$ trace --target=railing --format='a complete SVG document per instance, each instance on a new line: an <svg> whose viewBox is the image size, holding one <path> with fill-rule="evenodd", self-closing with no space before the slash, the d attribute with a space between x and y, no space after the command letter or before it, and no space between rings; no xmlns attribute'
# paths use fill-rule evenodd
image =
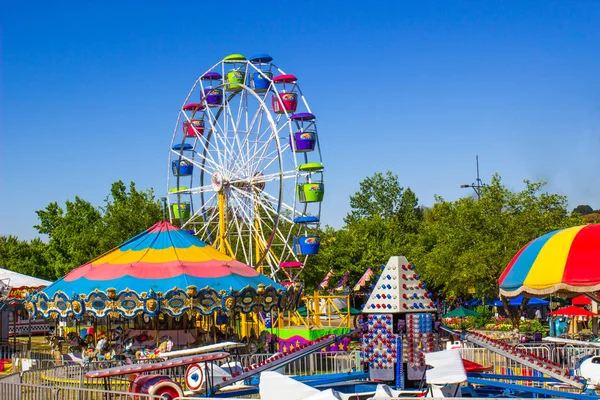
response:
<svg viewBox="0 0 600 400"><path fill-rule="evenodd" d="M109 400L132 400L133 398L143 400L164 400L164 397L144 394L135 394L134 398L131 393L123 391L61 387L46 386L27 384L11 383L0 380L0 392L2 400Z"/></svg>
<svg viewBox="0 0 600 400"><path fill-rule="evenodd" d="M350 352L322 352L312 353L285 366L284 372L288 375L295 375L299 376L312 375L316 373L326 374L327 373L336 373L349 372L357 369L357 351ZM252 355L241 355L236 359L245 367L262 362L271 357L271 354L256 354Z"/></svg>
<svg viewBox="0 0 600 400"><path fill-rule="evenodd" d="M286 373L294 375L309 375L317 371L324 373L335 373L351 371L357 369L357 352L321 352L309 354L301 359L287 365L285 369ZM107 368L124 364L121 360L100 361L92 362L83 366L78 363L66 361L59 361L43 359L37 360L30 370L22 372L24 376L32 376L27 380L32 382L36 379L48 379L49 377L64 376L71 376L73 371L79 368L86 371ZM251 365L265 360L271 356L271 354L244 354L233 356L232 354L232 359L240 362L243 367L247 367ZM134 363L149 363L163 361L162 358L135 360ZM41 371L48 371L54 369L59 372L54 373Z"/></svg>
<svg viewBox="0 0 600 400"><path fill-rule="evenodd" d="M484 366L492 366L492 373L506 375L515 377L515 379L507 379L505 380L528 386L543 386L543 382L539 382L518 380L518 377L523 376L535 376L533 377L543 376L543 374L518 362L485 348L473 347L468 347L460 349L463 359L475 362Z"/></svg>

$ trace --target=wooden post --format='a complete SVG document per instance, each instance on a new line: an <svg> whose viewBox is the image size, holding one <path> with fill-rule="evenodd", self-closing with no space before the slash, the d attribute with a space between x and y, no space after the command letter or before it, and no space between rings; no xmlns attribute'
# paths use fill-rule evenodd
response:
<svg viewBox="0 0 600 400"><path fill-rule="evenodd" d="M158 347L159 341L159 336L158 338L159 330L159 318L158 313L155 317L155 342L157 347Z"/></svg>

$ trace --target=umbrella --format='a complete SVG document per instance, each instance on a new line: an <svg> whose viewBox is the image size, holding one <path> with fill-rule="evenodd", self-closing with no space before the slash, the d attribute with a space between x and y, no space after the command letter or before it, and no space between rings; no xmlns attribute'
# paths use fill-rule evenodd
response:
<svg viewBox="0 0 600 400"><path fill-rule="evenodd" d="M567 316L572 317L577 316L596 317L599 315L582 308L574 306L568 306L548 313L548 315Z"/></svg>
<svg viewBox="0 0 600 400"><path fill-rule="evenodd" d="M527 306L545 305L549 305L549 301L543 299L535 298L530 298L528 304L527 302ZM523 302L524 296L520 295L516 297L509 300L509 305L512 306L521 306L522 302ZM493 305L498 307L503 306L503 302L500 300L496 300L493 304Z"/></svg>
<svg viewBox="0 0 600 400"><path fill-rule="evenodd" d="M117 314L130 318L142 314L152 317L160 313L179 316L190 310L209 316L216 311L230 312L235 309L245 313L256 311L270 312L275 307L281 310L295 309L300 297L300 288L295 285L285 288L276 283L253 268L222 253L187 232L180 229L168 222L162 221L105 254L73 270L41 291L33 295L27 305L31 315L41 314L45 318L52 316L66 317L70 316L81 317L84 313L99 317Z"/></svg>
<svg viewBox="0 0 600 400"><path fill-rule="evenodd" d="M509 297L513 297L523 293L534 295L546 295L557 292L574 293L586 293L600 290L600 225L584 225L550 232L534 240L521 249L510 262L499 278L500 294Z"/></svg>
<svg viewBox="0 0 600 400"><path fill-rule="evenodd" d="M581 295L572 299L571 303L573 304L571 305L590 305L592 302L592 300L588 297L585 295Z"/></svg>
<svg viewBox="0 0 600 400"><path fill-rule="evenodd" d="M466 317L474 316L479 317L482 315L472 310L465 308L461 306L449 312L442 317L445 318Z"/></svg>

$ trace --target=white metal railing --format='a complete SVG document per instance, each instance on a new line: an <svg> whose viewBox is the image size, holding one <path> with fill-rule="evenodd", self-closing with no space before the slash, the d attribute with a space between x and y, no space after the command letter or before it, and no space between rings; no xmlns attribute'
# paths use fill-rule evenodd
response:
<svg viewBox="0 0 600 400"><path fill-rule="evenodd" d="M0 381L0 392L2 400L108 400L130 400L134 399L145 400L164 400L164 397L144 394L135 394L134 398L130 392L98 389L92 389L52 386L12 383Z"/></svg>
<svg viewBox="0 0 600 400"><path fill-rule="evenodd" d="M492 373L506 375L515 377L515 379L507 379L505 380L528 386L543 386L543 382L536 382L517 379L522 376L526 376L541 377L543 374L518 362L485 348L473 347L469 347L461 349L462 358L486 366L492 366Z"/></svg>
<svg viewBox="0 0 600 400"><path fill-rule="evenodd" d="M298 376L311 375L318 373L324 374L349 372L357 369L357 361L356 350L349 352L318 352L309 354L285 366L284 372L288 375L294 375ZM272 354L255 354L251 355L241 355L238 359L244 368L245 367L262 362L272 356Z"/></svg>

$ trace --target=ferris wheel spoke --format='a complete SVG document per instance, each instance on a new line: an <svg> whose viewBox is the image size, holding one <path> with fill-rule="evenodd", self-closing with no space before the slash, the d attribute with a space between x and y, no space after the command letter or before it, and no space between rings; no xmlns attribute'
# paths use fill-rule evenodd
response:
<svg viewBox="0 0 600 400"><path fill-rule="evenodd" d="M294 217L299 214L295 209L282 201L281 203L281 207L285 209L286 211L291 213L292 217L288 221L292 222ZM274 202L280 202L276 198L267 192L263 192L264 195L269 198Z"/></svg>
<svg viewBox="0 0 600 400"><path fill-rule="evenodd" d="M226 135L226 124L224 128L219 122L219 117L223 112L221 107L219 107L219 110L215 116L212 109L209 106L206 110L207 114L210 116L209 120L210 128L208 135L206 136L206 140L209 141L213 135L215 137L214 144L219 157L219 161L220 165L225 165L227 154L227 143L223 136ZM223 120L225 124L228 119L225 118ZM223 149L220 147L223 146Z"/></svg>
<svg viewBox="0 0 600 400"><path fill-rule="evenodd" d="M218 164L212 164L212 160L210 163L209 161L210 166L208 166L203 163L191 158L190 158L183 155L182 154L181 159L188 161L201 170L201 172L202 176L205 172L209 177L212 176L213 171L218 168ZM208 160L207 158L203 158L203 160ZM212 170L208 169L208 168L212 167ZM202 185L203 188L206 185ZM202 177L201 180L203 180Z"/></svg>
<svg viewBox="0 0 600 400"><path fill-rule="evenodd" d="M258 175L263 173L262 171L265 171L269 169L269 168L274 162L278 160L278 156L277 158L276 156L278 152L276 150L269 154L265 154L262 159L265 160L270 160L264 165L257 165L257 167L252 173L255 175ZM261 171L260 171L256 170L259 166L261 170Z"/></svg>
<svg viewBox="0 0 600 400"><path fill-rule="evenodd" d="M277 238L281 241L281 244L277 244L278 246L283 247L284 250L281 253L281 257L280 262L284 260L284 256L288 254L289 253L290 255L294 255L294 259L295 257L294 252L292 246L291 247L290 242L292 231L292 229L289 229L285 235L282 229L277 229L275 234Z"/></svg>
<svg viewBox="0 0 600 400"><path fill-rule="evenodd" d="M259 129L262 122L263 109L259 107L256 111L249 126L247 124L246 134L240 146L240 152L245 154L247 156L242 159L243 161L242 165L238 169L238 171L243 169L251 158L250 145L250 138L255 135L252 130L256 122L258 121L259 125L258 124Z"/></svg>
<svg viewBox="0 0 600 400"><path fill-rule="evenodd" d="M204 162L206 162L211 165L211 167L215 168L219 165L211 158L213 157L202 157L202 162L198 161L194 158L188 156L184 154L178 152L174 150L172 150L173 154L175 154L177 159L180 159L185 160L195 165L205 171L208 171L204 165L203 166Z"/></svg>
<svg viewBox="0 0 600 400"><path fill-rule="evenodd" d="M254 162L250 167L250 171L253 175L258 172L258 167L262 161L270 157L277 161L277 157L274 156L278 154L278 152L276 144L276 140L271 136L255 153L254 157L250 161ZM273 150L269 152L269 154L267 157L267 150L275 143Z"/></svg>
<svg viewBox="0 0 600 400"><path fill-rule="evenodd" d="M236 121L234 121L234 117L228 107L227 113L231 121L233 130L230 148L231 148L231 152L229 160L231 164L229 171L234 170L240 162L243 162L244 155L242 150L242 146L239 140L239 136L245 132L239 129L240 115L242 112L242 107L245 100L246 100L245 91L242 91L242 94L239 100L238 116ZM243 136L248 136L247 134Z"/></svg>
<svg viewBox="0 0 600 400"><path fill-rule="evenodd" d="M259 145L258 139L255 143L254 150L251 156L250 153L247 161L236 170L232 175L235 176L247 169L249 175L257 171L254 165L259 163L261 159L265 156L264 153L271 143L271 140L266 141L260 148L257 148L258 143ZM275 150L275 154L278 152Z"/></svg>
<svg viewBox="0 0 600 400"><path fill-rule="evenodd" d="M212 184L207 185L199 186L191 188L186 191L192 194L212 193L215 193Z"/></svg>
<svg viewBox="0 0 600 400"><path fill-rule="evenodd" d="M187 225L194 225L194 226L200 222L196 221L199 219L204 220L204 215L202 214L203 208L201 207L196 211L195 211L193 215L188 219L184 225L184 227Z"/></svg>
<svg viewBox="0 0 600 400"><path fill-rule="evenodd" d="M244 242L243 237L244 230L240 223L240 219L234 217L233 219L232 217L233 223L237 229L237 240L235 244L235 253L237 256L240 246L244 255L244 259L248 259L248 255L249 255ZM233 195L232 200L233 202L237 202L239 200ZM244 212L243 207L235 208Z"/></svg>
<svg viewBox="0 0 600 400"><path fill-rule="evenodd" d="M265 237L265 233L266 231L271 238L271 234L275 237L277 233L270 233L270 230L275 229L277 232L277 227L273 228L275 225L277 215L277 211L273 208L271 204L261 201L258 196L253 196L242 190L236 188L237 191L248 200L252 201L257 205L259 209L253 211L252 221L257 223L260 227L260 232L255 239L260 239L264 249L268 249L271 244ZM271 223L271 228L265 229L265 219Z"/></svg>
<svg viewBox="0 0 600 400"><path fill-rule="evenodd" d="M289 225L289 229L286 229L287 233L288 234L284 233L284 230L280 228L281 224L280 223L274 233L275 237L279 239L282 243L272 244L273 245L283 248L283 251L279 252L280 254L280 259L275 261L277 261L276 265L283 260L288 253L293 255L293 248L289 245L293 228L293 222L287 218L284 214L280 214L278 218ZM262 205L267 208L265 209L270 209L273 213L277 213L270 206L272 204L267 203ZM264 220L260 218L260 224L265 224Z"/></svg>

